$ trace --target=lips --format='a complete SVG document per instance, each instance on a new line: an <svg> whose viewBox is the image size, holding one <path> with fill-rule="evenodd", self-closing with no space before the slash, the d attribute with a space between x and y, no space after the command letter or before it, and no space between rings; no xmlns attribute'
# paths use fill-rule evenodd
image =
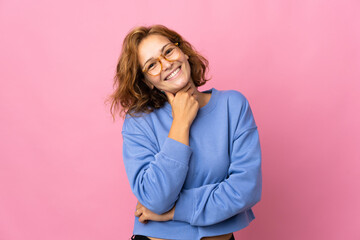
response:
<svg viewBox="0 0 360 240"><path fill-rule="evenodd" d="M167 78L174 72L179 68L180 68L182 67L180 66L176 68L172 71L172 72L167 75L164 80L167 81L165 80L169 80ZM180 70L181 70L182 69L180 69Z"/></svg>

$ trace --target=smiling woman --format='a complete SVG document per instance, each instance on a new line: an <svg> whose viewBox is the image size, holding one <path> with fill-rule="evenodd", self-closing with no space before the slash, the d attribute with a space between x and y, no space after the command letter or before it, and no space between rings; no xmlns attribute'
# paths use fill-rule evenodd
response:
<svg viewBox="0 0 360 240"><path fill-rule="evenodd" d="M190 65L188 61L189 57L185 54L177 47L178 43L172 43L164 36L157 34L153 34L142 40L138 47L138 55L140 66L144 66L144 71L146 74L144 79L150 88L155 87L160 90L175 93L186 85L190 80L192 83ZM158 56L155 60L153 56Z"/></svg>
<svg viewBox="0 0 360 240"><path fill-rule="evenodd" d="M176 32L161 25L156 25L149 27L137 27L131 30L124 39L122 51L118 61L114 82L115 91L108 99L111 103L111 112L115 121L114 112L118 112L131 115L142 112L149 113L156 109L163 107L167 101L167 97L164 91L169 90L169 92L174 93L184 86L184 80L191 80L196 88L205 84L208 80L205 76L208 65L208 61L202 56L181 36ZM175 66L180 67L183 76L181 83L174 81L171 85L161 85L164 80L173 71ZM174 56L170 56L163 50L169 50L167 44L176 46ZM154 70L152 63L156 63L156 59L160 65L160 73L158 73L159 66ZM152 69L145 69L151 65ZM186 64L186 70L183 68ZM169 57L168 61L165 57Z"/></svg>
<svg viewBox="0 0 360 240"><path fill-rule="evenodd" d="M149 239L153 240L178 239L234 240L233 233L247 226L255 217L251 208L260 201L262 185L260 143L256 124L249 103L243 94L234 90L218 90L214 88L201 92L196 89L206 83L205 74L208 68L208 62L179 34L161 25L147 27L135 27L125 37L114 80L115 92L109 97L112 102L110 110L113 116L118 111L125 114L122 130L123 142L123 159L127 176L132 190L138 201L134 210L135 220L132 239Z"/></svg>

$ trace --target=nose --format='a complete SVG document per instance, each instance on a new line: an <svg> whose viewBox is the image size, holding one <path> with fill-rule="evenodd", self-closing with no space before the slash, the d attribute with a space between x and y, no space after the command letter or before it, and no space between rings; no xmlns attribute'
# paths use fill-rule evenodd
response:
<svg viewBox="0 0 360 240"><path fill-rule="evenodd" d="M163 71L169 68L170 66L171 68L172 63L161 56L160 59L161 63L163 67Z"/></svg>

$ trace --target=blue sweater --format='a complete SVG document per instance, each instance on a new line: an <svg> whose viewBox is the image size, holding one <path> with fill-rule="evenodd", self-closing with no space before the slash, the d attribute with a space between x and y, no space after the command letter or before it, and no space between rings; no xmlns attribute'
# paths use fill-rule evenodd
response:
<svg viewBox="0 0 360 240"><path fill-rule="evenodd" d="M205 236L215 236L237 231L247 226L255 217L251 208L261 199L262 182L261 165L261 152L258 131L249 103L243 94L234 90L217 90L213 88L203 92L212 92L211 97L208 103L200 109L190 128L189 146L168 137L173 118L171 106L168 102L161 108L149 114L143 114L139 117L131 117L127 115L124 121L122 130L123 142L123 159L127 176L132 191L140 203L150 210L158 214L162 214L170 210L175 204L175 211L173 220L164 222L150 221L144 224L138 221L138 217L135 217L133 233L157 238L189 240L200 239Z"/></svg>

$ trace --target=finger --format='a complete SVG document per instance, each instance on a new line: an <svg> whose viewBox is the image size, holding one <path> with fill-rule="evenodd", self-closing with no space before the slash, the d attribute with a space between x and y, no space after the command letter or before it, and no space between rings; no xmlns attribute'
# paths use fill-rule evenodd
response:
<svg viewBox="0 0 360 240"><path fill-rule="evenodd" d="M192 89L190 90L189 90L185 93L190 97L195 97L196 95Z"/></svg>
<svg viewBox="0 0 360 240"><path fill-rule="evenodd" d="M144 223L146 223L144 222L148 219L145 219L144 215L141 215L139 218L139 222Z"/></svg>
<svg viewBox="0 0 360 240"><path fill-rule="evenodd" d="M164 91L170 103L171 102L172 102L174 98L174 95L172 93L165 91Z"/></svg>
<svg viewBox="0 0 360 240"><path fill-rule="evenodd" d="M141 211L137 209L135 212L135 216L137 217L141 216Z"/></svg>

